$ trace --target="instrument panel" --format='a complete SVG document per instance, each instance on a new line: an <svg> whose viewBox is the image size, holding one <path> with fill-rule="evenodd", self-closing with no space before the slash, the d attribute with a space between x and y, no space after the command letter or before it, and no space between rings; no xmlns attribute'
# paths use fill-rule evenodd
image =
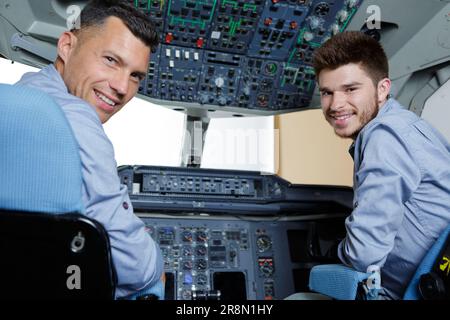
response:
<svg viewBox="0 0 450 320"><path fill-rule="evenodd" d="M320 220L281 221L277 219L245 220L231 217L203 216L198 215L181 217L173 217L139 213L146 226L147 232L160 246L164 261L164 268L166 275L166 289L165 300L266 300L283 299L292 293L309 291L308 282L310 269L321 262L321 255L335 242L345 235L343 217ZM327 229L325 237L318 235L317 230ZM307 249L313 245L322 248L311 250Z"/></svg>
<svg viewBox="0 0 450 320"><path fill-rule="evenodd" d="M268 115L310 108L315 86L315 77L312 65L312 54L316 48L333 35L344 30L360 5L360 0L335 0L331 1L315 0L212 0L195 1L191 0L132 0L133 4L153 20L160 34L161 44L156 52L152 54L147 77L141 84L139 92L142 97L159 104L178 106L179 111L198 108L212 113L219 110Z"/></svg>

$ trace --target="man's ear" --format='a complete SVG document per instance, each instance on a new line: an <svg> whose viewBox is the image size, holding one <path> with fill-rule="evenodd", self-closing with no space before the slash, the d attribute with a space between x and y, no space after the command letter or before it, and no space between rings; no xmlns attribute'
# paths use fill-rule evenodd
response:
<svg viewBox="0 0 450 320"><path fill-rule="evenodd" d="M65 63L67 62L75 48L78 40L76 36L71 32L65 31L60 37L58 41L57 48L58 57Z"/></svg>
<svg viewBox="0 0 450 320"><path fill-rule="evenodd" d="M391 81L389 78L385 78L381 80L380 80L378 84L378 103L380 104L384 103L387 99L390 92L391 86Z"/></svg>

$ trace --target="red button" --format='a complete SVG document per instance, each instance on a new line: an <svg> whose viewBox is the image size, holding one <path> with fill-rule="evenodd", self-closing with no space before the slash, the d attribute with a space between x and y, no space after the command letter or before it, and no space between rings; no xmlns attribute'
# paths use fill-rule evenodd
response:
<svg viewBox="0 0 450 320"><path fill-rule="evenodd" d="M202 48L204 43L204 39L202 38L198 38L198 39L196 43L196 44L198 48Z"/></svg>
<svg viewBox="0 0 450 320"><path fill-rule="evenodd" d="M165 38L165 42L167 43L171 43L173 39L173 35L172 33L168 33Z"/></svg>

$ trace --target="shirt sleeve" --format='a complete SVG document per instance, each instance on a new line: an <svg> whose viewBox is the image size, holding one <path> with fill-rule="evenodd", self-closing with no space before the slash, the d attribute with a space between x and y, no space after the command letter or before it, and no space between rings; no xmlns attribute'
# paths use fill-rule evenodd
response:
<svg viewBox="0 0 450 320"><path fill-rule="evenodd" d="M109 235L112 253L112 257L118 279L116 294L117 298L126 296L144 288L154 286L159 280L163 271L162 255L159 248L146 231L144 223L134 214L132 205L129 198L127 187L121 184L117 172L117 168L112 144L105 134L101 125L97 119L93 119L96 115L80 108L75 112L65 112L68 118L80 147L80 153L82 165L83 183L83 200L86 210L86 215L102 223Z"/></svg>
<svg viewBox="0 0 450 320"><path fill-rule="evenodd" d="M344 264L352 267L361 272L366 272L367 266L374 265L383 266L389 253L393 249L395 238L404 218L405 204L419 184L421 179L421 173L419 167L415 162L413 155L414 151L403 141L400 134L387 125L377 124L368 131L364 133L359 154L362 158L355 174L354 187L355 192L354 209L351 215L347 218L345 223L347 232L346 238L341 242L338 248L338 256Z"/></svg>

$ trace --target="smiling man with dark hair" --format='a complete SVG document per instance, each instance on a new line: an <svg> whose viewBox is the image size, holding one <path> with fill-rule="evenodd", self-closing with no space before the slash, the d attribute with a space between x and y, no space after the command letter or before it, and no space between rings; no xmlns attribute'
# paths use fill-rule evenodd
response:
<svg viewBox="0 0 450 320"><path fill-rule="evenodd" d="M146 231L144 223L134 214L126 186L120 184L113 147L101 126L129 102L136 94L141 80L145 77L151 52L158 44L158 36L153 25L146 16L124 1L91 1L82 11L80 29L65 32L60 36L57 46L58 55L55 63L43 68L40 72L25 74L18 84L37 88L49 94L61 107L71 126L78 143L82 164L83 185L82 192L86 215L102 223L109 235L112 251L112 256L118 278L116 297L124 297L160 283L163 272L163 262L159 248Z"/></svg>
<svg viewBox="0 0 450 320"><path fill-rule="evenodd" d="M354 210L346 220L347 237L340 243L337 254L343 263L365 273L369 265L377 265L381 268L383 292L382 297L388 299L397 299L401 298L416 268L429 249L450 222L450 146L443 136L425 121L403 107L390 96L391 81L388 77L388 60L382 47L378 42L361 32L344 32L333 37L315 52L313 59L321 95L321 103L324 116L339 137L355 140L350 151L354 160Z"/></svg>

